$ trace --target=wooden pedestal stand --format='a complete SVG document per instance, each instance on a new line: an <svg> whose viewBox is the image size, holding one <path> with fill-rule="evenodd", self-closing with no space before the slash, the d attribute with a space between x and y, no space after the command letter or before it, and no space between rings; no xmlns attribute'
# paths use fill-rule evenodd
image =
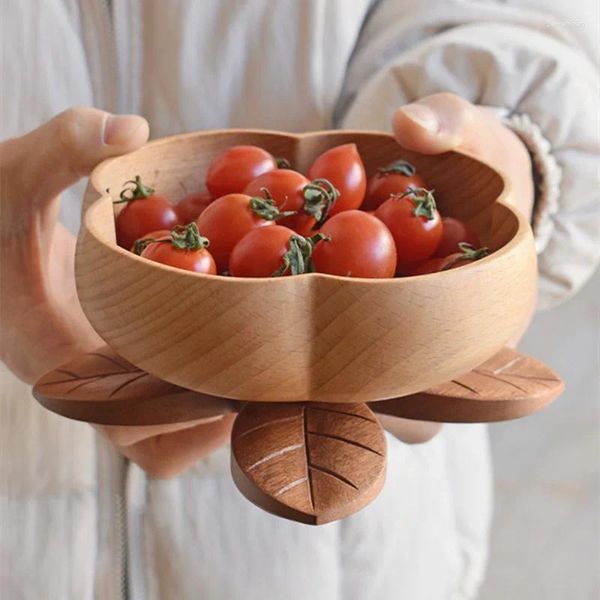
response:
<svg viewBox="0 0 600 600"><path fill-rule="evenodd" d="M359 510L376 497L385 482L386 443L377 414L431 421L456 422L488 422L512 419L533 413L551 402L563 390L563 383L553 371L534 359L507 348L479 367L449 382L410 396L370 403L272 402L240 402L199 393L165 382L135 367L105 347L47 374L34 387L34 396L47 409L69 418L107 425L153 425L213 418L231 412L238 412L232 435L232 475L237 486L248 499L269 512L304 523L319 524L342 518Z"/></svg>

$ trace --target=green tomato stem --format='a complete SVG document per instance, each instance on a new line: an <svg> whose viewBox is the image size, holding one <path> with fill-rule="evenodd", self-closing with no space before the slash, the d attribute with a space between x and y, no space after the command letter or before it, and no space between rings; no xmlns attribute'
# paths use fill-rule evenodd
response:
<svg viewBox="0 0 600 600"><path fill-rule="evenodd" d="M119 200L112 202L116 204L124 203L149 197L154 194L154 188L147 186L143 184L139 175L136 175L134 180L129 180L124 183L124 189L121 191Z"/></svg>
<svg viewBox="0 0 600 600"><path fill-rule="evenodd" d="M387 167L383 167L378 170L379 175L385 176L392 174L400 174L409 177L413 176L416 172L416 168L412 164L407 161L403 160L396 160L388 165Z"/></svg>

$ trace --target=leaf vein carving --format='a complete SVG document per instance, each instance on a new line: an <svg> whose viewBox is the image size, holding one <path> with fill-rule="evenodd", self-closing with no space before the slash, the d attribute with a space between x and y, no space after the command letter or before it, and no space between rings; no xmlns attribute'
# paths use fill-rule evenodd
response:
<svg viewBox="0 0 600 600"><path fill-rule="evenodd" d="M311 463L309 466L309 470L315 470L321 472L334 478L340 481L358 491L359 488L352 482L348 479L338 473L320 465L316 465Z"/></svg>
<svg viewBox="0 0 600 600"><path fill-rule="evenodd" d="M528 393L528 390L506 379L485 371L477 369L473 369L473 372L496 380L501 381L519 390L524 393Z"/></svg>
<svg viewBox="0 0 600 600"><path fill-rule="evenodd" d="M308 497L311 508L314 510L314 497L310 458L309 454L307 418L307 408L304 404L302 411L302 426L304 438L304 446L306 470L306 474L308 482L307 490L308 492Z"/></svg>
<svg viewBox="0 0 600 600"><path fill-rule="evenodd" d="M68 379L59 380L47 382L44 383L43 386L47 386L60 384L78 381L83 381L90 382L107 377L122 376L127 374L140 373L144 375L148 375L147 373L136 370L134 371L125 371L104 373L93 375L80 376L75 373L64 373L67 374L72 375L72 377Z"/></svg>
<svg viewBox="0 0 600 600"><path fill-rule="evenodd" d="M120 385L113 389L109 395L109 397L113 397L114 396L120 391L129 385L149 375L148 374L144 372L140 374L135 376L136 377L131 378Z"/></svg>
<svg viewBox="0 0 600 600"><path fill-rule="evenodd" d="M479 391L476 389L458 380L452 378L451 382L477 395L481 395Z"/></svg>
<svg viewBox="0 0 600 600"><path fill-rule="evenodd" d="M525 360L526 356L517 356L505 364L499 367L493 371L494 374L498 374L512 367L513 367L524 360Z"/></svg>
<svg viewBox="0 0 600 600"><path fill-rule="evenodd" d="M328 433L311 431L307 431L308 434L323 437L337 440L360 448L373 453L380 456L383 456L383 454L376 450L368 446L356 441L333 434Z"/></svg>
<svg viewBox="0 0 600 600"><path fill-rule="evenodd" d="M240 438L245 436L253 432L272 425L279 424L296 420L300 418L298 415L295 415L290 417L284 417L276 420L268 421L263 422L240 433L237 437Z"/></svg>
<svg viewBox="0 0 600 600"><path fill-rule="evenodd" d="M299 443L298 444L294 444L281 449L279 449L265 456L258 460L254 463L247 467L246 471L250 471L260 465L273 459L281 456L298 449L303 448L303 444Z"/></svg>
<svg viewBox="0 0 600 600"><path fill-rule="evenodd" d="M74 379L80 379L80 377L75 373L71 371L64 369L55 369L55 371L59 373L64 374Z"/></svg>
<svg viewBox="0 0 600 600"><path fill-rule="evenodd" d="M315 410L337 414L340 414L365 420L374 423L377 421L366 416L341 410L328 408L317 406L311 406L309 410Z"/></svg>
<svg viewBox="0 0 600 600"><path fill-rule="evenodd" d="M289 483L285 485L272 495L275 497L279 496L303 483L307 482L307 477L303 477Z"/></svg>

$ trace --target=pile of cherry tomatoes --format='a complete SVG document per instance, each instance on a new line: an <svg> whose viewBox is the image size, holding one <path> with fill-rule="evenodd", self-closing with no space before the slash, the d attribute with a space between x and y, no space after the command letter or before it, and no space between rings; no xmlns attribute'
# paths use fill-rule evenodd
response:
<svg viewBox="0 0 600 600"><path fill-rule="evenodd" d="M292 169L287 162L256 146L234 146L219 154L209 166L205 181L207 191L190 195L176 204L143 184L139 176L126 183L117 203L125 205L116 217L117 242L120 246L153 261L196 272L244 277L272 277L317 272L349 277L382 278L430 273L457 267L486 255L488 250L481 247L476 233L458 219L440 216L432 190L411 164L401 159L383 167L368 180L362 160L354 144L344 144L330 149L318 156L305 175Z"/></svg>

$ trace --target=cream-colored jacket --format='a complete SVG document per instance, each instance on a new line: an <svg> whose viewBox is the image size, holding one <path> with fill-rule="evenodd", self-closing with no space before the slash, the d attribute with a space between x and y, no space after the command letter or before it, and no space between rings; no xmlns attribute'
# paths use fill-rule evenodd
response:
<svg viewBox="0 0 600 600"><path fill-rule="evenodd" d="M115 112L140 113L149 119L154 137L192 130L227 127L257 127L295 131L342 127L388 129L394 107L436 91L451 91L504 112L533 153L540 183L534 223L539 251L540 307L550 307L574 293L591 274L600 252L598 169L598 40L593 31L598 14L595 0L566 3L556 0L115 0L2 0L1 9L0 140L26 132L71 105L92 105ZM26 387L4 369L0 404L1 590L6 600L177 599L443 600L474 597L484 569L491 500L486 430L477 426L449 426L429 444L409 447L391 438L388 483L380 498L355 517L314 529L270 517L241 498L229 480L226 449L172 482L155 482L114 454L87 425L65 421L38 408ZM78 226L80 187L64 195L62 218L73 230Z"/></svg>

